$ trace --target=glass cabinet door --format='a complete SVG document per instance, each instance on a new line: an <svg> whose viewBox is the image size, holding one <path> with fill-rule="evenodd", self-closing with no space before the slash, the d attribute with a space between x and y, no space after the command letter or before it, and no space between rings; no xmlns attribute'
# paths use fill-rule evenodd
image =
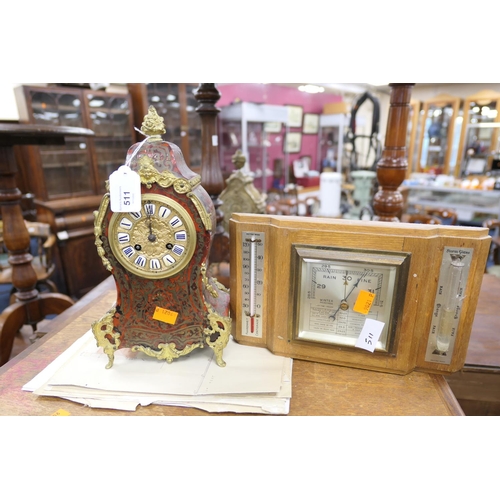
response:
<svg viewBox="0 0 500 500"><path fill-rule="evenodd" d="M222 108L219 117L219 144L220 164L223 175L226 179L235 169L231 158L239 148L247 160L243 168L245 172L252 172L254 176L254 187L264 193L273 190L282 190L290 181L290 173L288 161L288 153L284 151L284 139L288 129L287 124L288 111L286 107L245 102L240 102L228 105Z"/></svg>
<svg viewBox="0 0 500 500"><path fill-rule="evenodd" d="M437 174L444 174L453 173L456 165L459 138L462 119L459 113L460 98L442 95L424 102L421 125L422 135L420 139L419 170L422 172L427 172Z"/></svg>
<svg viewBox="0 0 500 500"><path fill-rule="evenodd" d="M345 134L346 118L344 114L336 114L326 115L320 115L320 123L318 151L318 159L319 165L317 170L320 172L327 171L335 171L342 172L343 139Z"/></svg>
<svg viewBox="0 0 500 500"><path fill-rule="evenodd" d="M232 162L232 158L238 149L242 151L242 126L241 121L219 121L219 127L221 131L219 134L221 138L219 146L220 164L221 171L224 179L227 179L233 172L235 168ZM248 157L247 159L247 165L248 163Z"/></svg>
<svg viewBox="0 0 500 500"><path fill-rule="evenodd" d="M499 136L500 114L500 93L488 90L484 90L466 98L464 102L464 125L460 140L459 154L460 162L457 168L457 175L481 174L491 171L493 157L500 149Z"/></svg>
<svg viewBox="0 0 500 500"><path fill-rule="evenodd" d="M78 196L92 193L91 162L88 139L67 137L65 145L57 146L39 146L41 161L44 172L46 195L47 199ZM52 92L48 88L47 91L31 91L30 98L34 123L38 124L60 126L85 127L80 93L62 92Z"/></svg>
<svg viewBox="0 0 500 500"><path fill-rule="evenodd" d="M198 84L170 83L146 83L146 89L148 105L153 105L159 115L164 118L166 132L164 136L166 140L175 144L180 148L187 164L192 170L201 169L201 120L196 110L199 103L194 96L194 92L197 88Z"/></svg>
<svg viewBox="0 0 500 500"><path fill-rule="evenodd" d="M267 134L263 129L263 123L257 122L249 122L246 124L247 134L246 145L247 151L246 168L254 174L254 186L265 193L271 186L273 173L267 165L266 144ZM235 169L232 158L238 149L243 151L244 146L242 139L242 121L221 121L221 122L221 142L219 150L221 170L224 178L227 179Z"/></svg>
<svg viewBox="0 0 500 500"><path fill-rule="evenodd" d="M89 127L94 131L95 135L93 140L98 179L98 193L105 193L105 183L111 173L124 164L127 150L133 142L131 114L128 98L110 94L90 92L86 92L85 95L90 121Z"/></svg>
<svg viewBox="0 0 500 500"><path fill-rule="evenodd" d="M146 83L148 106L153 105L157 111L158 115L164 118L164 123L166 131L164 136L166 140L180 146L181 140L181 120L179 90L179 84L175 83Z"/></svg>
<svg viewBox="0 0 500 500"><path fill-rule="evenodd" d="M189 144L189 152L190 168L193 169L201 168L201 146L202 142L201 137L202 133L200 117L196 111L196 108L199 104L194 96L194 92L198 87L197 85L185 84L186 92L186 105L185 107L187 115L187 132Z"/></svg>
<svg viewBox="0 0 500 500"><path fill-rule="evenodd" d="M320 146L320 171L336 171L338 162L339 160L338 155L339 129L338 127L325 127L321 129Z"/></svg>
<svg viewBox="0 0 500 500"><path fill-rule="evenodd" d="M417 152L416 144L418 143L420 128L420 109L421 105L420 101L410 100L410 111L408 119L407 132L406 144L407 160L408 164L406 176L408 179L413 171L418 171Z"/></svg>

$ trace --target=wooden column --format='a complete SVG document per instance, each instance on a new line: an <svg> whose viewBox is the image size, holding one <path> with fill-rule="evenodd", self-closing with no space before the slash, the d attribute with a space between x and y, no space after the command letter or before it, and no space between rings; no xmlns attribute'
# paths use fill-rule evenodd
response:
<svg viewBox="0 0 500 500"><path fill-rule="evenodd" d="M398 188L405 178L408 166L406 142L408 121L410 109L411 92L414 84L390 84L391 90L390 105L384 147L381 158L377 164L377 177L379 188L373 199L373 206L375 215L373 220L398 222L404 205L403 197Z"/></svg>
<svg viewBox="0 0 500 500"><path fill-rule="evenodd" d="M196 110L202 121L202 148L201 171L202 185L211 197L216 211L217 226L214 235L209 259L211 263L229 262L229 236L222 224L224 215L221 209L222 202L219 197L224 189L225 185L221 169L220 169L217 126L217 117L220 109L215 106L221 95L214 83L201 83L194 93L196 99L200 103Z"/></svg>

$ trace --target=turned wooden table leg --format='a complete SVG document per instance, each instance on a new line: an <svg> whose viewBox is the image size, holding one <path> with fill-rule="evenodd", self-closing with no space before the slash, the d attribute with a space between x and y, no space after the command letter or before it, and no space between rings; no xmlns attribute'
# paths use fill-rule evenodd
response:
<svg viewBox="0 0 500 500"><path fill-rule="evenodd" d="M4 310L0 316L0 366L8 361L16 333L28 320L27 312L24 302L37 298L38 292L36 288L36 275L31 264L33 257L29 252L30 244L30 237L23 219L20 202L22 195L16 185L15 178L16 166L13 148L6 146L0 146L0 203L3 226L3 239L9 254L8 261L12 268L12 283L16 290L15 295L18 301Z"/></svg>
<svg viewBox="0 0 500 500"><path fill-rule="evenodd" d="M404 205L403 195L397 190L405 178L408 165L406 143L408 121L410 109L411 92L414 84L391 84L391 95L384 149L381 158L377 164L377 179L380 187L373 200L373 205L375 216L373 220L398 222Z"/></svg>
<svg viewBox="0 0 500 500"><path fill-rule="evenodd" d="M194 94L196 99L200 103L196 110L200 117L202 124L202 158L201 171L202 185L211 197L216 213L217 226L215 229L209 259L211 263L229 263L229 236L223 225L224 215L221 209L223 203L219 196L225 188L225 184L220 166L217 129L217 116L220 111L215 105L220 98L220 94L214 83L201 83ZM228 286L220 276L216 276L223 284Z"/></svg>
<svg viewBox="0 0 500 500"><path fill-rule="evenodd" d="M63 134L86 135L87 130L74 128L15 125L0 125L0 204L3 227L3 239L9 255L8 261L12 269L12 284L15 289L16 302L7 307L0 315L0 367L9 360L15 336L23 325L30 325L35 328L37 323L50 314L58 314L75 303L71 298L59 293L46 293L40 294L36 288L37 280L36 274L32 266L33 257L30 252L30 236L24 220L20 203L22 195L16 184L17 167L13 146L19 144L64 143Z"/></svg>
<svg viewBox="0 0 500 500"><path fill-rule="evenodd" d="M33 257L29 252L30 248L30 237L23 218L20 202L23 194L17 188L15 179L16 167L13 147L0 146L0 203L3 225L3 238L9 253L8 261L12 268L12 282L17 291L15 295L20 300L28 300L38 297L38 292L35 287L37 280L35 272L31 264Z"/></svg>

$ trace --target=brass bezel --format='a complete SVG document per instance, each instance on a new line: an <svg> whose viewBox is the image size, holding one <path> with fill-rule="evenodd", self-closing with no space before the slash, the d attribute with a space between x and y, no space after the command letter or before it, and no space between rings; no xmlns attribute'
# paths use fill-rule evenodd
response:
<svg viewBox="0 0 500 500"><path fill-rule="evenodd" d="M290 301L293 305L293 315L288 334L289 341L303 344L320 345L326 348L349 350L358 350L354 346L332 342L326 342L299 337L300 314L302 310L301 297L302 265L304 258L315 259L341 265L350 263L363 264L370 266L382 266L393 267L395 271L392 300L389 306L390 321L387 327L387 341L384 349L379 348L375 349L374 354L385 355L395 355L397 349L398 327L401 322L411 257L408 252L397 252L337 247L316 246L299 244L292 244Z"/></svg>
<svg viewBox="0 0 500 500"><path fill-rule="evenodd" d="M141 213L143 216L134 223L134 225L143 220L146 216L144 212L144 203L149 200L161 202L176 212L181 219L188 235L188 238L185 252L177 262L171 266L163 270L158 271L147 269L141 269L134 265L132 261L125 257L121 251L122 247L118 242L116 238L118 223L126 212L117 212L112 215L109 225L108 237L111 249L115 257L125 269L139 276L149 279L163 279L175 275L185 267L192 257L196 246L197 236L194 223L190 214L183 206L176 201L166 196L158 194L147 194L145 193L141 195Z"/></svg>

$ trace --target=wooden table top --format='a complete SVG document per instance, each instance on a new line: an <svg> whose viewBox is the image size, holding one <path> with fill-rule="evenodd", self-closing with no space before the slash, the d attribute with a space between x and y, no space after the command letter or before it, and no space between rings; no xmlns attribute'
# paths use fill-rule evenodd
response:
<svg viewBox="0 0 500 500"><path fill-rule="evenodd" d="M381 373L299 360L294 360L292 375L292 394L289 416L368 415L394 415L427 416L464 415L456 399L443 376L414 372L404 376ZM71 415L83 416L122 415L150 416L167 415L236 415L232 413L224 414L211 414L197 409L156 405L144 407L139 406L135 412L89 408L77 403L54 397L38 396L22 390L22 386L28 382L89 329L92 322L101 317L114 303L116 296L114 281L111 276L70 308L51 321L50 331L41 339L0 368L0 416L17 415L50 416L60 410L65 410Z"/></svg>
<svg viewBox="0 0 500 500"><path fill-rule="evenodd" d="M500 369L500 331L499 327L500 321L499 299L500 295L500 278L491 274L485 274L480 293L466 358L464 369L470 369L473 367L484 367Z"/></svg>
<svg viewBox="0 0 500 500"><path fill-rule="evenodd" d="M89 129L78 127L59 126L34 124L4 123L0 123L0 146L7 146L27 144L32 145L41 144L65 144L64 136L95 136L94 132Z"/></svg>

